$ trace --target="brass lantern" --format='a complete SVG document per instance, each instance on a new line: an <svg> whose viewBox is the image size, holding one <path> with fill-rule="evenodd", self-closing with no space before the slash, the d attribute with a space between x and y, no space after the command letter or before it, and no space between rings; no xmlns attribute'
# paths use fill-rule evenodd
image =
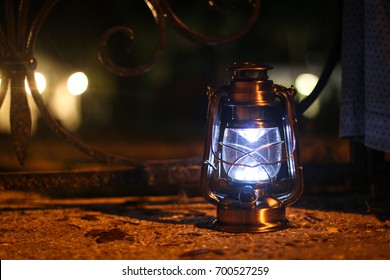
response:
<svg viewBox="0 0 390 280"><path fill-rule="evenodd" d="M268 78L267 71L273 68L248 62L234 64L228 69L234 72L232 80L229 85L216 90L208 88L208 96L209 100L207 141L205 147L201 184L204 197L211 203L217 206L217 218L214 224L216 230L231 232L265 232L277 230L287 227L289 223L286 217L286 206L296 202L302 193L303 187L302 167L300 163L296 133L296 119L294 105L294 98L296 91L293 87L289 88L273 84Z"/></svg>

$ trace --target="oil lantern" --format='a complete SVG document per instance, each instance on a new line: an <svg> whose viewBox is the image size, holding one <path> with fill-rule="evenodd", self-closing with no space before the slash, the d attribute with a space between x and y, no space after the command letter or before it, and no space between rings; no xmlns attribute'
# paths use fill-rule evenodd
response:
<svg viewBox="0 0 390 280"><path fill-rule="evenodd" d="M296 133L297 127L297 120L295 115L294 102L296 91L294 87L288 88L274 84L268 78L267 73L272 67L254 64L250 62L234 63L228 70L233 71L233 76L230 84L215 90L208 88L208 129L203 162L201 183L203 196L211 203L217 206L217 218L214 223L215 230L230 232L265 232L283 229L289 225L286 215L286 207L297 201L302 194L303 186L302 167L300 163L298 145Z"/></svg>

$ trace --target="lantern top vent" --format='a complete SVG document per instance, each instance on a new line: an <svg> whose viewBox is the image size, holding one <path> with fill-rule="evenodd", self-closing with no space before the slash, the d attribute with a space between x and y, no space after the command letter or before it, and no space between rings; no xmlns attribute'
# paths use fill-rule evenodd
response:
<svg viewBox="0 0 390 280"><path fill-rule="evenodd" d="M267 81L268 79L267 71L272 69L274 68L269 66L263 65L259 65L255 63L251 62L240 62L238 63L234 63L228 67L227 71L233 71L233 75L232 79L235 80L248 80Z"/></svg>
<svg viewBox="0 0 390 280"><path fill-rule="evenodd" d="M272 89L273 83L272 81L268 79L267 71L273 69L272 67L256 64L252 62L241 62L239 63L234 63L228 67L228 70L233 71L233 75L229 89L229 105L274 105L276 96Z"/></svg>

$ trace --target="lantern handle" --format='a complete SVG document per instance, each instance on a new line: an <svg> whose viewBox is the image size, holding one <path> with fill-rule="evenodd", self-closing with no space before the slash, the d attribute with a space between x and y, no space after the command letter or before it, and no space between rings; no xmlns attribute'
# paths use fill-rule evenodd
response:
<svg viewBox="0 0 390 280"><path fill-rule="evenodd" d="M291 192L278 196L277 199L281 201L283 204L288 205L295 203L303 193L303 175L302 171L303 169L299 157L299 150L297 140L297 120L295 110L295 103L294 98L297 92L294 86L287 88L280 85L274 84L273 89L274 93L279 97L284 104L286 109L285 115L285 122L287 122L284 128L286 137L286 141L287 153L293 155L287 159L288 168L290 176L294 180L293 185L294 186ZM290 148L294 146L294 149Z"/></svg>
<svg viewBox="0 0 390 280"><path fill-rule="evenodd" d="M212 204L217 205L223 200L223 196L217 195L210 190L209 185L209 181L211 177L212 171L216 168L213 163L214 162L215 154L212 152L217 149L215 149L214 145L218 145L218 141L214 144L214 136L219 135L220 129L220 117L221 103L222 99L227 96L227 86L219 88L217 91L208 86L207 89L208 102L207 123L207 131L204 155L201 173L201 187L203 196Z"/></svg>

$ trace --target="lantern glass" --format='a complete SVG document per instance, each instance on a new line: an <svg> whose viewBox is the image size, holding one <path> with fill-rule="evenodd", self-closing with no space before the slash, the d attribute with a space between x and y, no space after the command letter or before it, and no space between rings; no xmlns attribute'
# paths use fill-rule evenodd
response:
<svg viewBox="0 0 390 280"><path fill-rule="evenodd" d="M224 169L229 179L233 182L261 185L272 182L276 177L281 167L282 149L282 143L280 133L278 127L272 127L268 128L226 128L223 135L222 148L222 159Z"/></svg>

